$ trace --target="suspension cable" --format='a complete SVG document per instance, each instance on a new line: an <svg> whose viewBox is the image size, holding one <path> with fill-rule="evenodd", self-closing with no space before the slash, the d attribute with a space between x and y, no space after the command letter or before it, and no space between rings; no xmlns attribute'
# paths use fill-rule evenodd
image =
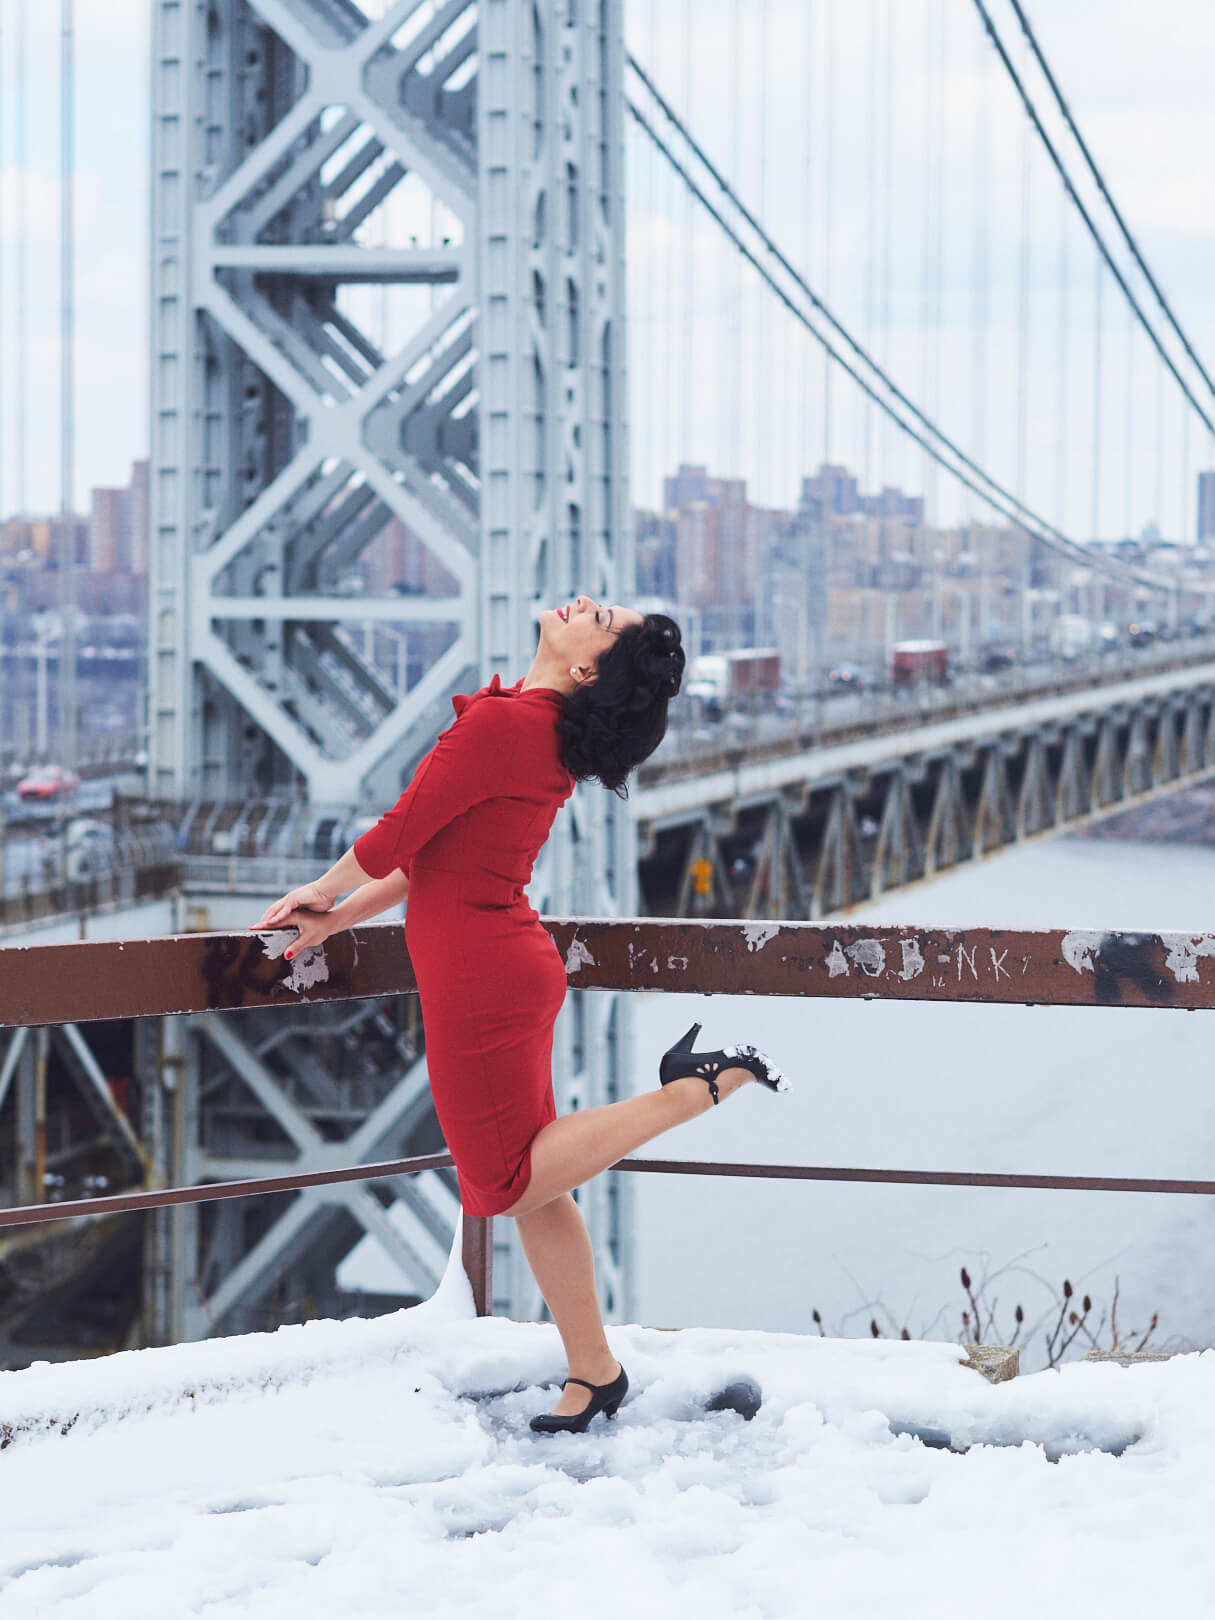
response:
<svg viewBox="0 0 1215 1620"><path fill-rule="evenodd" d="M1019 0L1010 1L1026 39L1089 170L1120 231L1127 246L1176 336L1211 392L1215 395L1215 385L1176 319L1164 294L1145 261L1138 246L1112 196L1101 172L1074 120L1069 107L1045 59L1031 25Z"/></svg>
<svg viewBox="0 0 1215 1620"><path fill-rule="evenodd" d="M1215 423L1197 399L1163 345L1106 245L1099 229L1080 197L1062 159L1047 133L1033 101L1009 56L983 0L973 0L996 50L1019 95L1024 107L1103 260L1138 317L1141 325L1188 401L1210 431L1215 435Z"/></svg>
<svg viewBox="0 0 1215 1620"><path fill-rule="evenodd" d="M1093 556L1081 545L1060 534L1036 518L1018 513L1015 500L979 471L976 478L948 462L934 443L922 432L906 421L811 323L805 313L775 279L770 270L744 242L636 106L630 102L629 111L690 189L776 296L811 333L829 356L913 441L931 452L945 469L1012 524L1033 535L1049 548L1059 551L1087 567L1100 569L1121 580L1130 578L1153 590L1170 590L1170 582L1099 555ZM915 406L908 406L915 417L922 415ZM984 488L977 478L984 478L991 488ZM950 443L941 436L941 443Z"/></svg>
<svg viewBox="0 0 1215 1620"><path fill-rule="evenodd" d="M773 292L808 329L824 349L910 438L934 455L946 470L1012 523L1033 532L1044 544L1091 568L1099 568L1120 579L1132 578L1152 590L1169 590L1169 581L1105 556L1095 556L1031 510L981 468L925 415L840 323L768 235L635 59L630 55L629 64L669 122L743 221L755 232L768 258L779 266L829 326L932 438L908 423L844 357L813 324L776 280L771 270L743 240L655 128L643 110L630 100L628 110L668 162ZM941 446L962 465L951 464L942 453Z"/></svg>

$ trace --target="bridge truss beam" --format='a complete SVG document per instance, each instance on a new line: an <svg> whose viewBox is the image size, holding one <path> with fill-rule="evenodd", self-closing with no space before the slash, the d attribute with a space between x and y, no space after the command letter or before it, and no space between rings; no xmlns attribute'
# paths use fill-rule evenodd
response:
<svg viewBox="0 0 1215 1620"><path fill-rule="evenodd" d="M528 0L389 0L378 19L348 0L156 0L153 43L152 424L149 786L152 796L203 801L286 795L334 806L390 803L445 718L446 698L499 674L511 681L531 662L538 609L585 591L617 601L632 577L625 418L623 28L621 0L585 7L535 6ZM362 1124L336 1107L304 1042L264 1059L244 1026L208 1020L144 1045L161 1090L147 1123L158 1174L189 1175L262 1162L267 1129L296 1163L357 1150L384 1108L404 1131L423 1069L371 1075L388 1086ZM154 1336L171 1339L254 1322L275 1276L311 1288L364 1228L381 1235L419 1292L434 1282L435 1247L452 1212L442 1193L390 1224L366 1189L355 1198L297 1200L286 1213L227 1218L202 1232L194 1214L166 1213L149 1247ZM634 824L615 798L581 789L551 837L530 894L537 908L609 915L636 909ZM558 1023L553 1056L559 1106L590 1106L626 1093L629 1044L625 998L573 996ZM627 1312L629 1189L594 1187L584 1197L607 1311ZM542 1311L509 1223L500 1223L496 1306L522 1316ZM392 533L424 552L427 583L420 592L372 591ZM166 1061L184 1077L180 1095L165 1093Z"/></svg>
<svg viewBox="0 0 1215 1620"><path fill-rule="evenodd" d="M869 766L729 797L710 797L653 821L640 814L640 879L644 908L652 915L710 915L768 919L815 918L879 899L885 892L1115 808L1142 802L1215 770L1215 685L1209 682L988 734L943 747L898 752Z"/></svg>

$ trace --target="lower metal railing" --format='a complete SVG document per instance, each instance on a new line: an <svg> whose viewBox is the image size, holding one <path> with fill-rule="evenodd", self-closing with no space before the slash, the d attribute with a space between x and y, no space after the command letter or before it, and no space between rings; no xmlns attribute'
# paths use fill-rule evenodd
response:
<svg viewBox="0 0 1215 1620"><path fill-rule="evenodd" d="M775 922L699 922L646 919L550 919L546 924L564 960L570 988L698 993L1197 1010L1215 1008L1215 934L971 929L955 930ZM90 941L61 945L0 948L0 1028L303 1004L417 992L400 925L378 923L337 936L287 965L273 940L257 934L203 934L142 941ZM627 1158L611 1168L626 1172L953 1186L1215 1195L1215 1181L827 1167ZM452 1166L451 1155L440 1153L368 1165L0 1209L0 1227L278 1192L354 1180L375 1180ZM464 1218L463 1259L479 1314L492 1313L492 1219Z"/></svg>

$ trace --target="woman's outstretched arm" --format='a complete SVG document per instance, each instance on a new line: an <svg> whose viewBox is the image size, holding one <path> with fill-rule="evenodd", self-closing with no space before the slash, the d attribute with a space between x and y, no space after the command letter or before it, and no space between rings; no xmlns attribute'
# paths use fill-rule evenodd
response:
<svg viewBox="0 0 1215 1620"><path fill-rule="evenodd" d="M333 933L352 927L404 902L408 896L409 879L402 870L396 869L384 878L371 880L362 884L323 917L329 926L328 932Z"/></svg>
<svg viewBox="0 0 1215 1620"><path fill-rule="evenodd" d="M317 899L328 899L328 872L317 884L301 886L270 906L254 928L293 926L299 931L297 941L284 953L288 961L300 950L320 943L332 934L348 929L402 903L408 895L409 881L404 871L396 869L384 878L364 881L339 904L326 907L309 901L315 890ZM343 867L340 860L331 871L337 872Z"/></svg>
<svg viewBox="0 0 1215 1620"><path fill-rule="evenodd" d="M315 881L295 888L267 907L254 928L271 928L283 926L297 911L329 912L340 895L368 884L373 880L359 864L352 850L347 850L331 868Z"/></svg>

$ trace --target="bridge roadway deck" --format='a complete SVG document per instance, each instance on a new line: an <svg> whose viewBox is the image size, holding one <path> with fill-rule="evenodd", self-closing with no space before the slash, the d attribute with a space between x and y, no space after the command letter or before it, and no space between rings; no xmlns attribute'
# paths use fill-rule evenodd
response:
<svg viewBox="0 0 1215 1620"><path fill-rule="evenodd" d="M726 766L719 764L696 776L664 781L659 766L659 779L638 787L630 796L635 821L651 824L674 823L712 803L730 802L737 805L795 784L822 785L854 771L871 770L901 758L938 753L960 745L985 740L1002 733L1029 730L1075 717L1189 690L1215 682L1215 660L1055 695L1041 696L948 719L758 758L738 758Z"/></svg>

